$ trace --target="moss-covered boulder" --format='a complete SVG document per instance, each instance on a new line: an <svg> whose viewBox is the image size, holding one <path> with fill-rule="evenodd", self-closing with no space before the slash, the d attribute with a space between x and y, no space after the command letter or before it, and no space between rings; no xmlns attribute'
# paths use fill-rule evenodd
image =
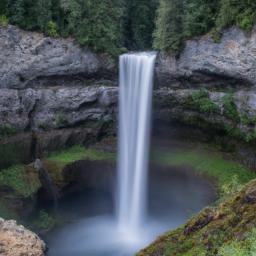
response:
<svg viewBox="0 0 256 256"><path fill-rule="evenodd" d="M224 199L218 206L206 208L196 216L192 218L183 226L173 231L168 232L159 238L148 247L137 254L139 256L173 256L177 255L188 256L204 256L208 255L231 256L248 256L256 255L256 228L256 180L253 180L246 185L238 192Z"/></svg>

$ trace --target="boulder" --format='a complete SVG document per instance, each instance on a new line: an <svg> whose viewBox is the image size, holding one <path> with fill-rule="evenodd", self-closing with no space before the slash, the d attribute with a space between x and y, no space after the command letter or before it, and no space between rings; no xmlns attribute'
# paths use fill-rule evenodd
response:
<svg viewBox="0 0 256 256"><path fill-rule="evenodd" d="M12 220L6 221L0 218L0 255L9 256L44 256L45 254L46 246L44 242L35 234L24 227L19 225L17 225L16 221Z"/></svg>

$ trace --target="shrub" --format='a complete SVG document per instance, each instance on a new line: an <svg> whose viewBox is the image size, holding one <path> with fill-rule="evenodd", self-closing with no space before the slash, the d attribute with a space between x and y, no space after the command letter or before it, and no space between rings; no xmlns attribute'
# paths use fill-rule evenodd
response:
<svg viewBox="0 0 256 256"><path fill-rule="evenodd" d="M54 119L54 125L59 128L64 127L68 125L68 121L64 114L64 113L61 112L57 114Z"/></svg>
<svg viewBox="0 0 256 256"><path fill-rule="evenodd" d="M200 89L200 90L193 92L190 99L193 106L199 109L201 112L206 113L215 113L219 111L219 109L217 105L211 100L209 96L209 92L205 89Z"/></svg>
<svg viewBox="0 0 256 256"><path fill-rule="evenodd" d="M8 18L4 15L1 15L0 18L0 26L7 27L9 23L9 22Z"/></svg>
<svg viewBox="0 0 256 256"><path fill-rule="evenodd" d="M40 230L46 230L50 229L55 225L55 221L53 217L52 217L44 210L40 210L39 217L35 224L36 228Z"/></svg>
<svg viewBox="0 0 256 256"><path fill-rule="evenodd" d="M236 122L240 122L240 117L238 112L237 107L234 101L233 95L229 93L222 98L223 102L224 111L227 116L228 117L232 120Z"/></svg>
<svg viewBox="0 0 256 256"><path fill-rule="evenodd" d="M58 27L56 23L52 21L51 21L49 22L48 22L46 30L46 34L51 37L57 37L59 36L58 31Z"/></svg>

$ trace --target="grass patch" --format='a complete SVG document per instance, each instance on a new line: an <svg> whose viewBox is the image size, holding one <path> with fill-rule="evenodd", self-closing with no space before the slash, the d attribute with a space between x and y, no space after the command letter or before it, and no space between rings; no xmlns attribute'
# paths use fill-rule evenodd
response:
<svg viewBox="0 0 256 256"><path fill-rule="evenodd" d="M201 174L206 175L212 177L216 179L219 190L221 194L227 194L234 191L236 187L237 188L251 180L256 178L256 174L252 173L249 169L242 165L234 161L224 159L222 155L215 152L208 153L202 150L184 150L180 151L177 151L156 153L154 157L155 161L163 164L175 166L189 166L191 167Z"/></svg>
<svg viewBox="0 0 256 256"><path fill-rule="evenodd" d="M47 159L48 161L52 161L58 164L59 166L64 167L64 166L83 159L98 160L114 160L115 158L115 154L94 149L89 149L84 147L80 145L77 145L65 150L59 152L55 152L50 155Z"/></svg>
<svg viewBox="0 0 256 256"><path fill-rule="evenodd" d="M24 197L28 197L33 195L40 187L41 185L36 173L31 172L30 168L23 165L15 165L1 171L0 174L0 186L6 186L11 188L15 193Z"/></svg>

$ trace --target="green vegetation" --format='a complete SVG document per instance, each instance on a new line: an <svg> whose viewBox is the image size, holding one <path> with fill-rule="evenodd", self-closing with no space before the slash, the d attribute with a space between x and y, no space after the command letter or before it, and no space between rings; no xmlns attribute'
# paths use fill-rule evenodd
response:
<svg viewBox="0 0 256 256"><path fill-rule="evenodd" d="M227 94L223 97L222 101L223 99L224 114L232 120L236 122L240 122L240 116L233 98L233 95L231 94Z"/></svg>
<svg viewBox="0 0 256 256"><path fill-rule="evenodd" d="M154 33L154 48L170 53L177 55L180 51L183 45L183 36L182 32L183 22L182 23L183 17L183 1L176 0L174 1L165 0L161 0L159 8L157 12L156 29Z"/></svg>
<svg viewBox="0 0 256 256"><path fill-rule="evenodd" d="M154 157L155 161L164 164L175 166L190 166L198 172L209 177L213 177L217 182L220 194L222 196L232 193L236 191L242 187L240 186L255 178L256 178L256 174L253 173L248 169L242 165L234 161L224 159L222 155L216 152L208 152L202 149L203 150L191 150L173 151L165 153L157 154L157 151Z"/></svg>
<svg viewBox="0 0 256 256"><path fill-rule="evenodd" d="M6 27L7 26L8 26L9 21L7 17L4 15L0 15L0 26Z"/></svg>
<svg viewBox="0 0 256 256"><path fill-rule="evenodd" d="M62 166L62 167L66 165L82 159L99 160L114 160L115 158L115 154L101 151L94 149L88 149L82 146L78 145L79 146L74 146L66 150L65 150L58 152L53 153L46 159L49 161L55 162Z"/></svg>
<svg viewBox="0 0 256 256"><path fill-rule="evenodd" d="M56 222L56 221L53 216L51 216L48 212L44 210L40 210L38 218L35 222L33 226L36 230L49 230L53 228L55 226Z"/></svg>
<svg viewBox="0 0 256 256"><path fill-rule="evenodd" d="M54 118L53 122L55 126L59 128L64 127L68 125L68 121L67 118L66 118L64 113L61 112L57 114L56 115Z"/></svg>
<svg viewBox="0 0 256 256"><path fill-rule="evenodd" d="M0 127L0 139L6 137L16 134L16 128L9 124L1 124Z"/></svg>
<svg viewBox="0 0 256 256"><path fill-rule="evenodd" d="M246 31L251 31L252 28L256 20L256 2L253 0L204 0L189 0L185 1L175 0L160 0L160 4L157 13L157 19L154 40L154 46L156 49L163 50L169 53L176 55L179 53L183 46L185 40L210 32L213 37L214 41L218 41L224 29L236 25Z"/></svg>
<svg viewBox="0 0 256 256"><path fill-rule="evenodd" d="M186 1L176 0L86 0L82 1L78 0L2 0L0 3L0 25L5 26L10 23L29 30L39 30L49 36L55 37L60 36L64 37L73 36L81 46L89 47L93 50L99 52L105 52L113 56L115 56L126 49L151 49L153 44L155 49L162 50L171 54L178 55L184 44L185 40L207 33L210 33L216 41L220 39L223 29L236 25L246 31L250 31L256 19L256 4L254 0L188 0Z"/></svg>
<svg viewBox="0 0 256 256"><path fill-rule="evenodd" d="M152 33L154 29L155 14L158 2L154 0L128 0L124 2L125 6L124 11L124 20L123 27L125 43L124 42L125 47L135 49L152 49Z"/></svg>
<svg viewBox="0 0 256 256"><path fill-rule="evenodd" d="M40 182L37 176L37 173L35 173L28 167L26 168L25 166L21 165L15 165L8 168L0 171L0 186L6 186L10 188L18 195L20 195L24 197L28 197L33 195L40 187Z"/></svg>
<svg viewBox="0 0 256 256"><path fill-rule="evenodd" d="M209 207L200 212L197 216L193 217L183 226L175 230L171 231L160 237L152 244L147 248L139 253L138 256L154 256L159 255L170 256L174 255L191 256L206 256L210 255L227 256L250 256L255 255L256 233L255 226L256 216L255 218L256 204L255 191L256 183L256 179L247 184L238 192L234 194L226 196L224 200L216 207Z"/></svg>
<svg viewBox="0 0 256 256"><path fill-rule="evenodd" d="M219 109L217 105L210 99L209 92L205 89L201 89L197 91L194 91L187 101L188 105L192 106L190 107L195 107L195 108L204 113L214 113L219 112Z"/></svg>

